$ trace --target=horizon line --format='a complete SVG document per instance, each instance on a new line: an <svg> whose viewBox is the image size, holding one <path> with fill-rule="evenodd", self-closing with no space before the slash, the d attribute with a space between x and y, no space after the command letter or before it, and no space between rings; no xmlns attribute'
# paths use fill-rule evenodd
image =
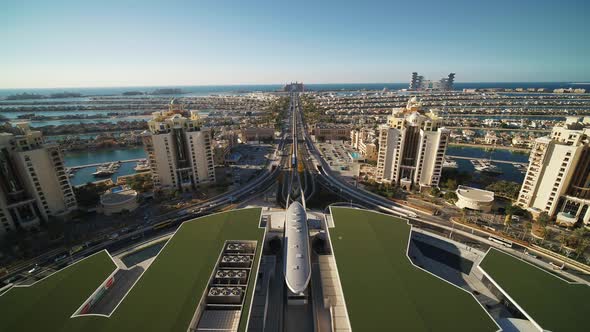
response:
<svg viewBox="0 0 590 332"><path fill-rule="evenodd" d="M176 85L172 84L158 85L120 85L72 86L40 87L13 87L15 88L0 87L0 90L4 90L47 89L65 89L116 88L143 88L166 87L189 87L240 86L250 86L254 85L263 86L279 86L295 82L302 83L305 85L333 85L337 84L344 85L375 84L409 84L409 82L340 82L318 83L306 83L298 81L292 81L294 82L280 83L236 83L214 84L182 84ZM476 84L480 83L489 84L495 83L502 84L509 83L513 84L520 83L526 84L537 83L543 84L552 83L581 84L580 85L590 84L590 82L562 81L456 81L455 84Z"/></svg>

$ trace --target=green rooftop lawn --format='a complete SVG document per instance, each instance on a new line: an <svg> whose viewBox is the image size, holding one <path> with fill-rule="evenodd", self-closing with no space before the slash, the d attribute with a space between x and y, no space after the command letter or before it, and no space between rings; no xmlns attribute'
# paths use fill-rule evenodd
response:
<svg viewBox="0 0 590 332"><path fill-rule="evenodd" d="M63 274L66 270L53 275L50 283L41 285L52 291L52 297L41 303L19 298L15 291L15 300L0 302L0 313L26 311L27 315L17 319L11 319L10 323L17 328L5 331L173 331L186 331L198 303L206 288L215 264L226 240L258 240L257 250L241 320L240 329L244 329L259 261L264 233L264 229L258 228L261 210L257 208L233 211L209 216L185 222L170 240L110 318L92 316L78 317L72 319L68 318L108 275L113 269L112 263L101 275L93 261L83 261L90 271L83 274L68 273L69 282L86 284L85 278L94 278L97 282L89 283L87 289L76 289L77 299L70 299L57 294L56 288L67 288ZM42 321L35 317L51 316L44 312L48 308L65 306L64 302L73 303L73 308L57 312L58 318ZM27 299L35 298L37 292L32 291ZM0 331L5 323L3 318L0 322Z"/></svg>
<svg viewBox="0 0 590 332"><path fill-rule="evenodd" d="M0 331L56 331L68 321L70 317L96 289L117 267L106 252L102 251L68 267L57 273L36 283L29 287L14 287L0 297Z"/></svg>
<svg viewBox="0 0 590 332"><path fill-rule="evenodd" d="M332 207L335 227L329 230L337 266L344 293L347 308L353 330L366 331L384 331L388 330L407 331L495 331L500 329L475 299L468 293L414 266L406 255L409 237L410 227L404 220L381 214L364 210Z"/></svg>
<svg viewBox="0 0 590 332"><path fill-rule="evenodd" d="M558 331L580 331L590 326L590 318L588 314L590 294L590 287L582 284L571 284L549 273L508 254L492 249L487 254L480 266L503 290L545 330Z"/></svg>

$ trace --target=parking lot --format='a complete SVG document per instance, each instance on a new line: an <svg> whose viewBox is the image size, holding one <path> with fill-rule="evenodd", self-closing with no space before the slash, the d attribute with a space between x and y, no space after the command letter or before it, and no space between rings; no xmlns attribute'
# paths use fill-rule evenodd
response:
<svg viewBox="0 0 590 332"><path fill-rule="evenodd" d="M358 161L353 160L353 157L358 156L358 152L353 149L347 141L333 141L330 143L318 143L317 145L324 158L329 164L332 170L337 172L342 176L347 178L354 179L358 176L360 165Z"/></svg>
<svg viewBox="0 0 590 332"><path fill-rule="evenodd" d="M232 148L230 155L232 160L227 162L227 166L225 171L225 175L231 177L230 181L235 185L239 185L244 184L251 180L258 172L266 167L270 159L272 159L274 151L274 146L271 144L241 144Z"/></svg>

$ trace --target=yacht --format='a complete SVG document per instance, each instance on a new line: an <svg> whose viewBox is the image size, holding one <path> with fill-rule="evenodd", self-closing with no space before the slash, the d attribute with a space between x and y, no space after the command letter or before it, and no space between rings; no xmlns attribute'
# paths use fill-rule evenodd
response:
<svg viewBox="0 0 590 332"><path fill-rule="evenodd" d="M105 164L97 167L96 172L92 173L93 176L98 177L107 177L115 173L119 166L115 163L111 163L109 164Z"/></svg>
<svg viewBox="0 0 590 332"><path fill-rule="evenodd" d="M470 160L473 165L476 171L484 173L495 174L501 174L503 173L501 169L497 166L492 164L491 161L476 159Z"/></svg>
<svg viewBox="0 0 590 332"><path fill-rule="evenodd" d="M442 167L445 168L458 168L458 166L457 162L449 157L444 157Z"/></svg>
<svg viewBox="0 0 590 332"><path fill-rule="evenodd" d="M143 160L138 161L134 169L137 172L142 172L149 171L150 169L150 165L148 160L147 159L143 159Z"/></svg>
<svg viewBox="0 0 590 332"><path fill-rule="evenodd" d="M65 168L65 174L69 177L71 178L75 176L76 169L69 168Z"/></svg>

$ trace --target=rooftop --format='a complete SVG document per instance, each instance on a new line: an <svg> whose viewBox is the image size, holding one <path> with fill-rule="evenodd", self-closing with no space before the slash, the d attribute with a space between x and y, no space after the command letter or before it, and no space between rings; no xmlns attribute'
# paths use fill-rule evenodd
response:
<svg viewBox="0 0 590 332"><path fill-rule="evenodd" d="M495 331L500 329L471 294L413 265L407 255L410 227L405 220L365 210L331 207L335 227L330 229L330 236L352 328L376 331L382 331L392 329L403 331Z"/></svg>
<svg viewBox="0 0 590 332"><path fill-rule="evenodd" d="M137 198L138 192L128 187L117 186L117 187L112 188L103 194L100 198L101 204L106 205L118 204L130 201Z"/></svg>
<svg viewBox="0 0 590 332"><path fill-rule="evenodd" d="M290 290L295 293L302 293L307 287L311 277L311 272L309 248L309 233L307 225L307 215L305 210L299 202L293 202L286 211L285 230L285 241L288 245L285 254L285 277L286 283Z"/></svg>
<svg viewBox="0 0 590 332"><path fill-rule="evenodd" d="M459 186L456 192L458 196L459 195L471 200L482 202L490 202L494 200L494 192L465 186Z"/></svg>
<svg viewBox="0 0 590 332"><path fill-rule="evenodd" d="M581 326L590 326L590 317L587 313L590 288L586 285L568 282L551 273L506 253L491 249L479 266L512 300L518 306L522 309L527 316L544 330L557 331L580 331Z"/></svg>
<svg viewBox="0 0 590 332"><path fill-rule="evenodd" d="M129 292L110 317L88 316L69 318L114 270L116 266L105 252L94 255L58 272L28 288L13 288L0 297L0 310L3 316L2 327L9 331L131 331L186 331L197 306L207 287L211 274L226 240L249 240L258 241L252 275L256 276L261 252L264 230L258 227L261 210L257 208L239 210L211 215L185 222L181 226ZM241 331L245 330L255 278L250 278L239 325Z"/></svg>

